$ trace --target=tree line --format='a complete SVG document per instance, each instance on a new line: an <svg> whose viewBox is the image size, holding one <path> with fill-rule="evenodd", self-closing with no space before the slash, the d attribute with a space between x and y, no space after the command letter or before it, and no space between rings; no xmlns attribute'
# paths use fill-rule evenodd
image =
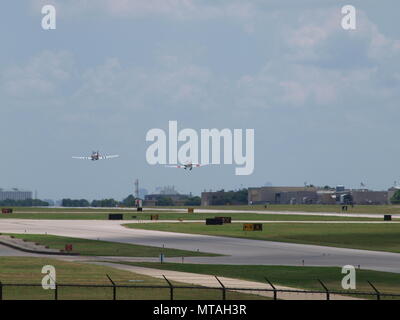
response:
<svg viewBox="0 0 400 320"><path fill-rule="evenodd" d="M129 196L122 200L123 201L118 201L114 199L110 199L94 200L90 202L85 199L68 199L70 198L62 199L61 205L64 207L115 207L119 206L128 207L134 207L136 198L132 195ZM191 206L199 206L201 203L201 198L197 196L195 197L190 197L184 201L184 205ZM171 198L167 197L161 197L156 203L157 206L173 206L174 202Z"/></svg>
<svg viewBox="0 0 400 320"><path fill-rule="evenodd" d="M0 201L0 206L19 207L26 207L45 206L49 206L49 203L38 199L15 200L10 199L8 199Z"/></svg>
<svg viewBox="0 0 400 320"><path fill-rule="evenodd" d="M61 205L64 207L117 207L120 203L120 202L114 199L110 199L94 200L90 202L88 200L84 199L70 199L66 198L68 199L62 199Z"/></svg>
<svg viewBox="0 0 400 320"><path fill-rule="evenodd" d="M230 190L232 191L219 190L220 193L216 199L213 199L213 205L247 205L248 203L248 189L245 188L237 191Z"/></svg>

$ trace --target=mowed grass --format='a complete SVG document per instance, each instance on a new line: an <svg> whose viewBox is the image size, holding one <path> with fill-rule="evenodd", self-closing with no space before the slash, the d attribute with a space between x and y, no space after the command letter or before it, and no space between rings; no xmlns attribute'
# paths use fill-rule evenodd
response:
<svg viewBox="0 0 400 320"><path fill-rule="evenodd" d="M41 273L43 266L48 265L54 266L56 270L56 280L58 284L58 300L111 300L113 296L112 288L108 287L103 288L67 287L61 286L73 284L110 286L110 282L107 277L108 274L117 285L129 285L129 288L117 288L117 299L142 300L169 300L169 288L142 288L136 287L141 285L158 286L166 286L166 282L163 280L113 268L97 265L63 261L52 259L16 257L1 257L0 262L0 280L3 284L3 300L50 300L55 298L55 290L45 290L40 286L44 274ZM221 299L220 290L176 289L175 294L175 299L202 300L207 299ZM238 293L230 293L229 299L243 300L260 298L257 296ZM9 286L9 284L33 284L39 286L33 287L23 287ZM177 285L185 285L181 283L173 283Z"/></svg>
<svg viewBox="0 0 400 320"><path fill-rule="evenodd" d="M189 251L176 249L162 248L138 245L104 241L65 237L50 235L24 234L8 234L17 238L47 246L50 248L60 250L64 249L66 244L73 244L73 252L74 252L84 256L113 256L136 257L158 257L162 253L167 257L211 256L216 256L216 254L198 252L196 251Z"/></svg>
<svg viewBox="0 0 400 320"><path fill-rule="evenodd" d="M113 208L107 209L99 209L79 208L75 209L69 208L14 208L14 212L11 214L0 214L0 219L36 219L51 220L55 219L62 220L108 220L108 215L111 213L118 213L123 214L123 218L126 220L139 219L145 218L143 213L141 217L140 212L132 210L121 210ZM150 219L151 212L147 213L148 219Z"/></svg>
<svg viewBox="0 0 400 320"><path fill-rule="evenodd" d="M136 224L127 224L126 226L132 228L173 232L197 234L242 238L273 241L297 243L361 249L394 252L400 253L400 224L393 224L389 223L379 224L359 224L343 223L339 224L299 223L267 223L263 224L263 231L243 231L243 225L239 223L226 224L221 226L205 225L205 223L185 223Z"/></svg>
<svg viewBox="0 0 400 320"><path fill-rule="evenodd" d="M147 211L142 212L114 209L116 208L104 209L86 209L79 208L75 209L69 208L15 208L13 214L0 214L0 219L15 219L72 220L108 220L109 213L118 213L122 214L124 220L131 220L146 221L151 219L151 215L159 215L159 220L203 220L207 218L212 218L223 215L230 216L234 220L244 220L251 221L255 220L272 221L351 221L372 221L383 220L378 218L343 217L315 216L299 215L265 214L258 214L245 211L241 213L196 213L190 214L183 212Z"/></svg>
<svg viewBox="0 0 400 320"><path fill-rule="evenodd" d="M137 262L132 263L123 263L128 264L165 270L170 270L212 275L266 283L266 277L274 284L296 288L311 289L321 290L322 288L317 279L321 279L330 290L344 291L341 285L342 278L346 275L341 273L342 269L337 267L313 267L279 266L245 265L238 266L234 265L218 265L196 264L157 263ZM384 272L356 269L356 291L361 292L373 292L373 290L367 281L371 282L382 292L396 294L400 294L400 274Z"/></svg>

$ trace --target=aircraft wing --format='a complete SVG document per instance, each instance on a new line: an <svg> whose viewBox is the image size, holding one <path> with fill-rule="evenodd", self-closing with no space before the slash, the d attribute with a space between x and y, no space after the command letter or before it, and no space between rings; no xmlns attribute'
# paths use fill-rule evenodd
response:
<svg viewBox="0 0 400 320"><path fill-rule="evenodd" d="M118 158L120 156L118 155L108 155L104 156L100 156L99 159L103 160L108 159Z"/></svg>
<svg viewBox="0 0 400 320"><path fill-rule="evenodd" d="M180 165L176 165L172 166L170 165L166 165L166 167L173 168L184 168L184 166Z"/></svg>
<svg viewBox="0 0 400 320"><path fill-rule="evenodd" d="M89 157L72 157L73 159L86 160L91 160L91 158Z"/></svg>

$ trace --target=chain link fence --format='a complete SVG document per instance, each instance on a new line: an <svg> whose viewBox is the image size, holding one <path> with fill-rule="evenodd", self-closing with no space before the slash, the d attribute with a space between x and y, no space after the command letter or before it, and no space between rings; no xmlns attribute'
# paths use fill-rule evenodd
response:
<svg viewBox="0 0 400 320"><path fill-rule="evenodd" d="M320 279L321 290L293 289L283 289L276 286L266 278L266 284L269 288L251 288L226 286L218 277L215 277L219 284L219 287L211 286L189 285L178 285L163 276L166 285L137 285L117 284L107 275L110 284L71 284L55 283L54 289L44 290L41 284L33 283L12 283L0 282L0 300L121 300L191 300L237 300L244 299L295 300L335 300L358 299L373 299L378 300L387 299L400 300L400 294L380 292L370 281L371 291L335 290L330 290Z"/></svg>

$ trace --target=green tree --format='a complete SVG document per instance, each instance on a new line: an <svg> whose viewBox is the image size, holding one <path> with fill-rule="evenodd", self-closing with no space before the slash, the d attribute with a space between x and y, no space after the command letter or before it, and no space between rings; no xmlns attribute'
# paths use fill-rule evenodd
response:
<svg viewBox="0 0 400 320"><path fill-rule="evenodd" d="M193 197L191 197L186 200L184 204L184 205L189 206L200 206L201 204L201 198L197 196Z"/></svg>
<svg viewBox="0 0 400 320"><path fill-rule="evenodd" d="M156 205L159 206L173 206L174 204L173 200L169 197L164 197L160 198L157 202L156 200Z"/></svg>
<svg viewBox="0 0 400 320"><path fill-rule="evenodd" d="M390 200L392 204L400 204L400 190L397 190L391 198Z"/></svg>
<svg viewBox="0 0 400 320"><path fill-rule="evenodd" d="M122 200L122 205L126 207L135 207L135 200L136 200L134 196L133 195L129 195L128 197Z"/></svg>
<svg viewBox="0 0 400 320"><path fill-rule="evenodd" d="M223 193L221 196L213 198L212 201L213 205L220 205L241 204L247 204L248 202L248 190L246 189L242 189L237 191L230 190L232 191L226 191L222 190L218 191Z"/></svg>
<svg viewBox="0 0 400 320"><path fill-rule="evenodd" d="M92 207L116 207L118 203L116 200L112 199L104 199L100 200L93 200L91 204Z"/></svg>
<svg viewBox="0 0 400 320"><path fill-rule="evenodd" d="M243 189L235 192L233 192L232 198L232 202L234 203L247 204L248 202L248 191L247 189Z"/></svg>
<svg viewBox="0 0 400 320"><path fill-rule="evenodd" d="M89 201L85 199L80 199L78 200L74 199L70 199L66 198L68 199L62 199L62 206L65 207L89 207L90 205Z"/></svg>
<svg viewBox="0 0 400 320"><path fill-rule="evenodd" d="M9 199L5 199L7 200L0 201L0 206L20 207L26 207L45 206L49 206L49 203L38 199L15 200Z"/></svg>

